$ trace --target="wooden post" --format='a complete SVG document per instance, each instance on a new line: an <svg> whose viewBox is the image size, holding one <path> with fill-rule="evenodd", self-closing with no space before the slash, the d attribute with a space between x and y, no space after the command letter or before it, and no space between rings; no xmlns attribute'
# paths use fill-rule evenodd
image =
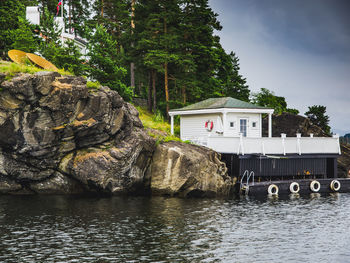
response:
<svg viewBox="0 0 350 263"><path fill-rule="evenodd" d="M171 113L170 118L171 116L171 135L174 135L174 117Z"/></svg>
<svg viewBox="0 0 350 263"><path fill-rule="evenodd" d="M270 113L268 113L268 137L271 138L272 136L272 114Z"/></svg>

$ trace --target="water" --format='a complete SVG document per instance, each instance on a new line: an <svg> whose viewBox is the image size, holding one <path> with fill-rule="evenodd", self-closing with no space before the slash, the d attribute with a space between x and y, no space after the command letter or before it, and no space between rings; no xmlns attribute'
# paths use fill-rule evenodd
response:
<svg viewBox="0 0 350 263"><path fill-rule="evenodd" d="M108 198L86 197L42 196L0 196L0 262L178 262L350 262L350 236L347 232L350 228L350 193L323 197L318 196L260 200L248 199L235 200L185 199L154 197L150 198L133 197L125 198L118 197Z"/></svg>

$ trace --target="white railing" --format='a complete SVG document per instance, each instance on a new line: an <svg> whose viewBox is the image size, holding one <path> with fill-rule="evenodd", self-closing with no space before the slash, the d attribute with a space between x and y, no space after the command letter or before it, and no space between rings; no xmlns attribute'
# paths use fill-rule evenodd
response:
<svg viewBox="0 0 350 263"><path fill-rule="evenodd" d="M328 137L300 137L300 134L296 137L286 137L283 135L280 137L275 137L269 138L265 137L261 138L234 137L212 136L208 137L206 146L216 151L221 153L250 154L260 154L264 155L273 154L283 155L290 154L341 154L338 136Z"/></svg>

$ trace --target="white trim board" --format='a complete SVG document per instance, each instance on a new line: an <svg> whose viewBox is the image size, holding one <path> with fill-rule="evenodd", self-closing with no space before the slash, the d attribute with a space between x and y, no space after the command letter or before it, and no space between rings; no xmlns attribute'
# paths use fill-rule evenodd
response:
<svg viewBox="0 0 350 263"><path fill-rule="evenodd" d="M260 113L273 114L274 110L275 109L258 109L238 108L219 108L217 109L204 109L196 110L176 111L169 111L169 115L171 116L180 115L191 115L202 114L221 113Z"/></svg>

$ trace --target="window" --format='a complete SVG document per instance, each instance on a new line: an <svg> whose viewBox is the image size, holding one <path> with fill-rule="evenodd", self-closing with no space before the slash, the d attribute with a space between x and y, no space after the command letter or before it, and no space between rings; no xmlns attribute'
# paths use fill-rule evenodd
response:
<svg viewBox="0 0 350 263"><path fill-rule="evenodd" d="M240 119L240 133L242 133L243 137L246 137L247 135L247 119Z"/></svg>
<svg viewBox="0 0 350 263"><path fill-rule="evenodd" d="M255 128L257 127L257 122L252 122L252 127Z"/></svg>
<svg viewBox="0 0 350 263"><path fill-rule="evenodd" d="M230 122L229 125L230 128L234 128L234 122Z"/></svg>

